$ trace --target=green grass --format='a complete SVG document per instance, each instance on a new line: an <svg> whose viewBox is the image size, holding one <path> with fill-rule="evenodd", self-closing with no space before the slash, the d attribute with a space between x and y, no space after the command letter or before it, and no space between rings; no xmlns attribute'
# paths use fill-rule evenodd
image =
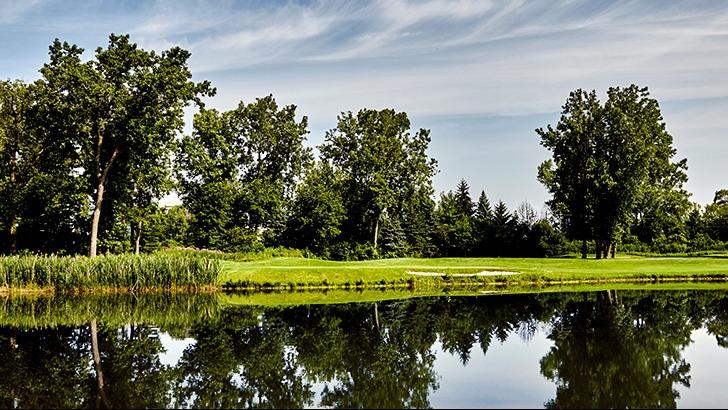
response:
<svg viewBox="0 0 728 410"><path fill-rule="evenodd" d="M263 289L396 287L403 286L414 288L435 289L450 286L474 286L502 284L517 285L559 283L589 283L631 281L709 280L728 280L728 257L646 257L627 256L604 260L565 258L450 258L416 259L409 258L354 262L339 262L300 258L272 258L266 260L247 262L221 261L220 283L227 288ZM519 275L476 277L457 277L452 274L497 270L519 272ZM410 275L407 271L438 272L446 274L445 278Z"/></svg>

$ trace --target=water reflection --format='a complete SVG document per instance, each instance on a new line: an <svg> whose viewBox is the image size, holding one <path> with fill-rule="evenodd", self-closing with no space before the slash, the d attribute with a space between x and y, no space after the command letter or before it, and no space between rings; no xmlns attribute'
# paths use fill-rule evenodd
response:
<svg viewBox="0 0 728 410"><path fill-rule="evenodd" d="M608 292L426 298L384 302L275 308L258 306L221 307L214 295L162 295L141 297L121 296L95 298L4 299L0 311L0 403L4 407L109 407L280 408L320 406L356 408L386 407L390 408L429 407L440 386L448 383L450 374L435 372L435 363L454 356L466 368L475 354L488 356L488 351L504 342L518 343L513 352L525 351L536 334L544 331L550 343L535 369L555 385L551 398L535 404L552 408L631 407L673 408L679 404L679 392L691 386L691 367L683 355L693 332L700 329L715 338L716 344L725 348L728 337L728 291L682 291L676 292L612 291ZM161 335L178 339L193 338L171 363L159 359L167 353ZM502 368L502 372L524 371L517 368ZM483 382L482 390L495 389ZM509 396L499 403L509 405Z"/></svg>

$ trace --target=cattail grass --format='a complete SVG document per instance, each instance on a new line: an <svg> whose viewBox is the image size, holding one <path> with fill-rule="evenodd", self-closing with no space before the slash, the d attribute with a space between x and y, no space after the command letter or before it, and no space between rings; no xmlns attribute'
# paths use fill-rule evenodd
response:
<svg viewBox="0 0 728 410"><path fill-rule="evenodd" d="M38 256L37 255L0 257L0 288L11 289L53 289L57 291L79 291L95 289L126 289L133 290L156 289L174 289L179 288L196 289L215 285L219 272L219 265L215 260L191 255L174 255L157 254L153 255L119 255L99 256L94 258L82 257Z"/></svg>

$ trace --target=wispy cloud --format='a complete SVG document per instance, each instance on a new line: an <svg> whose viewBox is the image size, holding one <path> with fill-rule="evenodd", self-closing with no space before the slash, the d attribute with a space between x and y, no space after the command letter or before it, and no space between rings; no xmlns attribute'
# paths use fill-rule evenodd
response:
<svg viewBox="0 0 728 410"><path fill-rule="evenodd" d="M347 3L333 0L236 1L166 0L136 2L92 1L70 6L52 0L12 1L3 2L0 17L0 38L5 42L0 53L0 68L6 77L26 76L30 69L18 65L33 62L35 71L46 57L46 49L35 45L56 37L78 42L89 51L105 43L108 32L129 33L144 48L162 50L178 44L192 52L191 67L196 79L211 79L220 92L210 104L222 109L232 108L237 102L272 93L284 104L294 103L316 124L332 124L338 112L366 107L393 107L419 119L470 116L486 120L492 116L530 116L558 111L569 91L578 88L604 90L609 86L635 83L649 86L654 96L666 103L721 100L728 98L728 4L714 1L622 1L618 2L529 0L376 0ZM667 122L680 135L692 136L694 145L685 145L696 157L723 132L722 121L711 121L724 107L707 104L704 111L685 108ZM442 121L441 138L457 138L457 130ZM457 158L457 144L441 144L446 156ZM690 168L703 176L724 165L715 163L711 169ZM33 48L24 42L34 38Z"/></svg>
<svg viewBox="0 0 728 410"><path fill-rule="evenodd" d="M3 0L0 4L0 24L7 24L14 23L25 17L31 12L36 9L42 4L41 0Z"/></svg>

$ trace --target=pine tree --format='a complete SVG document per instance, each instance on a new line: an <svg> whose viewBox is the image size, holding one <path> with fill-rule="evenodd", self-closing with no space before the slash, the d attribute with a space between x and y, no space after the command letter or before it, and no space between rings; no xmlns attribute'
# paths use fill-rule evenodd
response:
<svg viewBox="0 0 728 410"><path fill-rule="evenodd" d="M493 229L493 249L498 257L505 255L511 242L513 219L505 204L500 200L496 205L493 212L493 217L491 221Z"/></svg>
<svg viewBox="0 0 728 410"><path fill-rule="evenodd" d="M493 241L492 237L493 233L492 224L493 212L485 191L481 191L481 193L475 210L474 221L474 256L488 256L491 252L490 245Z"/></svg>
<svg viewBox="0 0 728 410"><path fill-rule="evenodd" d="M471 217L474 213L475 209L475 205L472 200L470 196L469 187L465 179L461 179L456 189L455 195L456 207L458 213L463 216Z"/></svg>

